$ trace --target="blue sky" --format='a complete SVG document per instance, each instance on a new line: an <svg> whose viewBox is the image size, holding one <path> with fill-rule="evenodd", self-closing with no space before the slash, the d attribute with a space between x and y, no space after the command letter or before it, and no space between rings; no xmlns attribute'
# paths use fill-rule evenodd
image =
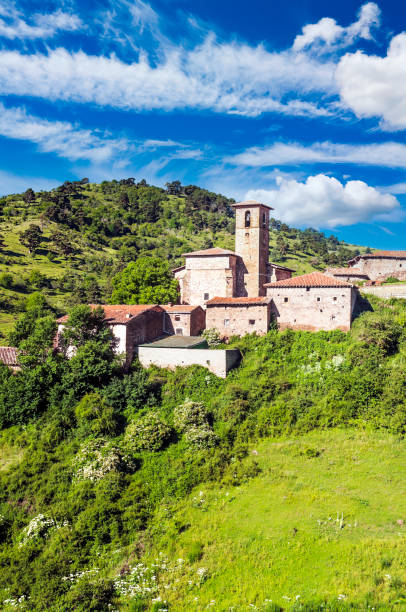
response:
<svg viewBox="0 0 406 612"><path fill-rule="evenodd" d="M232 197L261 199L275 207L275 216L297 227L316 227L336 234L342 239L381 248L406 249L406 8L397 1L373 2L294 0L287 2L264 0L200 0L40 1L0 1L0 194L49 187L86 176L92 181L130 176L161 185L173 179L196 184Z"/></svg>

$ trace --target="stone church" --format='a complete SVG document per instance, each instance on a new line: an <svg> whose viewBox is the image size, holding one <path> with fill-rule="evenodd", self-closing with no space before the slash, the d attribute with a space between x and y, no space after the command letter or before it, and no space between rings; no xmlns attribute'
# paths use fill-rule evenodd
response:
<svg viewBox="0 0 406 612"><path fill-rule="evenodd" d="M216 328L222 337L252 333L264 334L268 331L271 319L275 319L281 328L287 327L311 330L350 329L357 291L351 283L326 274L314 273L293 278L291 269L269 262L269 212L273 210L270 206L254 201L243 201L233 205L236 213L235 252L217 247L184 254L185 265L173 271L179 283L182 303L199 305L206 310L206 328Z"/></svg>

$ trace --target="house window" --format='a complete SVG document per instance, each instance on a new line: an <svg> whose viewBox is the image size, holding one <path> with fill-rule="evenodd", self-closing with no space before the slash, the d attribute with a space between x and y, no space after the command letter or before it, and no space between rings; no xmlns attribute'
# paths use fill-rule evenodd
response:
<svg viewBox="0 0 406 612"><path fill-rule="evenodd" d="M175 321L180 321L180 315L175 315Z"/></svg>
<svg viewBox="0 0 406 612"><path fill-rule="evenodd" d="M250 227L251 218L251 214L250 211L246 211L245 216L245 227L248 228Z"/></svg>
<svg viewBox="0 0 406 612"><path fill-rule="evenodd" d="M285 303L289 302L288 301L288 297L285 297L284 300Z"/></svg>
<svg viewBox="0 0 406 612"><path fill-rule="evenodd" d="M255 325L255 320L251 319L249 319L249 325Z"/></svg>
<svg viewBox="0 0 406 612"><path fill-rule="evenodd" d="M333 297L333 301L337 301L337 297Z"/></svg>
<svg viewBox="0 0 406 612"><path fill-rule="evenodd" d="M267 214L263 213L262 220L262 224L264 229L266 229L266 215Z"/></svg>
<svg viewBox="0 0 406 612"><path fill-rule="evenodd" d="M178 335L183 335L183 329L181 328L176 328L175 332L177 336Z"/></svg>
<svg viewBox="0 0 406 612"><path fill-rule="evenodd" d="M319 297L317 297L317 301L320 302L321 300L321 298Z"/></svg>
<svg viewBox="0 0 406 612"><path fill-rule="evenodd" d="M306 287L306 291L309 292L310 291L310 287Z"/></svg>
<svg viewBox="0 0 406 612"><path fill-rule="evenodd" d="M227 327L229 326L230 321L229 319L225 319L224 322L224 326Z"/></svg>
<svg viewBox="0 0 406 612"><path fill-rule="evenodd" d="M210 300L209 299L209 293L204 293L204 301Z"/></svg>

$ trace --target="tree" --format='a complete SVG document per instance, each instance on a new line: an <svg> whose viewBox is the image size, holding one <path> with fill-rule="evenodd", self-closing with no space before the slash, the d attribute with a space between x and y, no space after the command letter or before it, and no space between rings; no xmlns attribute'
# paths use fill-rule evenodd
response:
<svg viewBox="0 0 406 612"><path fill-rule="evenodd" d="M25 303L25 311L20 316L16 322L14 329L10 334L9 339L10 344L17 347L34 332L36 320L50 314L50 308L44 296L40 292L35 292L28 297Z"/></svg>
<svg viewBox="0 0 406 612"><path fill-rule="evenodd" d="M52 234L51 239L57 250L61 255L67 256L73 253L74 251L71 241L66 233L60 231L56 231Z"/></svg>
<svg viewBox="0 0 406 612"><path fill-rule="evenodd" d="M26 231L20 233L20 241L22 245L28 248L30 254L36 250L40 243L42 234L40 227L34 224L30 224L30 225Z"/></svg>
<svg viewBox="0 0 406 612"><path fill-rule="evenodd" d="M23 198L24 202L28 204L34 202L36 197L35 194L35 192L31 189L33 188L28 188L24 194L23 193Z"/></svg>
<svg viewBox="0 0 406 612"><path fill-rule="evenodd" d="M178 195L181 193L182 185L181 187L181 183L178 179L174 181L165 183L165 186L167 190L167 193L171 195Z"/></svg>
<svg viewBox="0 0 406 612"><path fill-rule="evenodd" d="M160 304L177 301L179 295L177 282L172 276L167 262L155 257L140 257L136 262L132 262L121 272L114 277L112 282L114 287L111 298L112 304L151 304L155 303Z"/></svg>

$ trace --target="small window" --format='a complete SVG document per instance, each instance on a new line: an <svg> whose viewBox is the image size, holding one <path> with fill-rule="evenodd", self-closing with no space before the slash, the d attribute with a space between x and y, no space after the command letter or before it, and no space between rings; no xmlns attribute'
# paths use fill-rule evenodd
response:
<svg viewBox="0 0 406 612"><path fill-rule="evenodd" d="M317 301L320 302L321 300L321 298L319 297L317 297Z"/></svg>
<svg viewBox="0 0 406 612"><path fill-rule="evenodd" d="M266 213L263 213L262 220L262 224L264 229L266 229Z"/></svg>
<svg viewBox="0 0 406 612"><path fill-rule="evenodd" d="M288 301L288 297L285 297L284 300L285 303L289 302Z"/></svg>
<svg viewBox="0 0 406 612"><path fill-rule="evenodd" d="M229 319L225 319L224 322L224 326L228 327L230 322L230 321Z"/></svg>
<svg viewBox="0 0 406 612"><path fill-rule="evenodd" d="M333 301L337 301L337 297L333 297Z"/></svg>
<svg viewBox="0 0 406 612"><path fill-rule="evenodd" d="M175 315L175 321L180 321L180 315Z"/></svg>
<svg viewBox="0 0 406 612"><path fill-rule="evenodd" d="M402 266L402 264L399 264L400 269Z"/></svg>
<svg viewBox="0 0 406 612"><path fill-rule="evenodd" d="M251 218L251 214L250 211L246 211L245 216L245 227L248 228L250 227Z"/></svg>
<svg viewBox="0 0 406 612"><path fill-rule="evenodd" d="M183 329L181 328L177 328L175 331L176 335L183 335Z"/></svg>
<svg viewBox="0 0 406 612"><path fill-rule="evenodd" d="M249 325L255 325L255 320L251 319L249 319Z"/></svg>
<svg viewBox="0 0 406 612"><path fill-rule="evenodd" d="M309 292L310 291L310 287L306 287L306 291Z"/></svg>
<svg viewBox="0 0 406 612"><path fill-rule="evenodd" d="M321 310L320 308L320 312L323 312L322 308Z"/></svg>
<svg viewBox="0 0 406 612"><path fill-rule="evenodd" d="M210 300L209 299L209 293L204 293L204 301Z"/></svg>

